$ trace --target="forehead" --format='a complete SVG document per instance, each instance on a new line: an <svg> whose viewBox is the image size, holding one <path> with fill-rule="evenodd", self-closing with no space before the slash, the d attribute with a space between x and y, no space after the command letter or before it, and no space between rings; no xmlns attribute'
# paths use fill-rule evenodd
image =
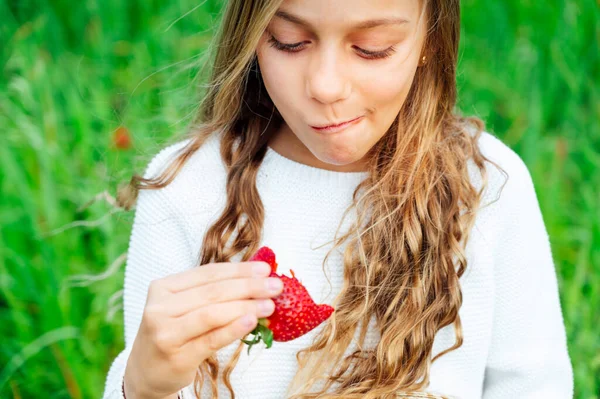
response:
<svg viewBox="0 0 600 399"><path fill-rule="evenodd" d="M348 31L370 29L380 26L394 26L407 25L418 20L420 0L284 0L281 5L273 20L313 31L330 30L343 30Z"/></svg>

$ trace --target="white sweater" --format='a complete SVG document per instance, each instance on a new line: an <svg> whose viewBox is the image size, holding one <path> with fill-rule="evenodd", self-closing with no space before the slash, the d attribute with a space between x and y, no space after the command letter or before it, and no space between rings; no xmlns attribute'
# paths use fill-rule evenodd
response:
<svg viewBox="0 0 600 399"><path fill-rule="evenodd" d="M569 356L550 244L529 171L519 156L494 136L485 132L479 141L482 153L505 169L510 177L498 201L480 209L466 249L468 263L466 273L461 278L463 304L460 310L464 339L462 347L440 357L431 366L430 384L426 391L463 399L528 399L573 398L573 372ZM104 399L122 398L121 385L127 360L141 321L149 282L194 267L206 231L224 208L226 172L219 154L220 137L216 133L188 162L172 184L161 190L142 190L139 195L130 242L124 284L125 349L116 357L107 375ZM278 256L279 271L289 275L288 269L293 269L317 303L329 303L342 287L341 252L334 251L326 266L331 288L322 269L322 261L331 244L319 246L331 240L344 210L350 205L352 192L368 172L336 172L312 167L285 158L269 147L257 178L257 186L266 211L261 245L270 246ZM295 352L309 344L322 325L303 337L284 343L276 343L269 349L257 345L248 356L244 350L230 378L237 398L282 399L296 369ZM488 204L498 197L504 176L488 163L489 183L483 202ZM154 176L185 142L180 142L163 150L151 162L144 176ZM454 327L450 325L439 331L434 341L433 356L454 344ZM237 342L216 353L223 365L237 346ZM380 336L372 327L365 343L373 348ZM194 398L190 385L181 391L185 399ZM471 163L473 183L481 183L479 174ZM225 387L220 386L220 398L230 397ZM202 396L209 399L208 382ZM348 216L341 232L352 221Z"/></svg>

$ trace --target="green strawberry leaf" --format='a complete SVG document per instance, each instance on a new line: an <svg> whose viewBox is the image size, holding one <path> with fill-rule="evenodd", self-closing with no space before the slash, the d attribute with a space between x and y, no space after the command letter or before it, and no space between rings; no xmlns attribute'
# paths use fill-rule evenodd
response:
<svg viewBox="0 0 600 399"><path fill-rule="evenodd" d="M263 340L265 343L267 348L269 348L272 346L273 338L273 331L265 327L263 333L262 331L262 336Z"/></svg>
<svg viewBox="0 0 600 399"><path fill-rule="evenodd" d="M241 339L241 341L248 345L248 349L247 353L249 354L252 346L258 343L262 340L265 344L267 348L271 348L273 341L273 333L270 329L260 322L262 320L265 324L267 319L259 319L259 323L258 323L256 328L250 333L254 335L251 340Z"/></svg>

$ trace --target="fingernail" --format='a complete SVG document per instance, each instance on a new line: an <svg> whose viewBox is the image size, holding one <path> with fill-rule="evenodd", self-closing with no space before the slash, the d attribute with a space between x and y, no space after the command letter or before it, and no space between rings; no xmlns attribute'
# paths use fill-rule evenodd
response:
<svg viewBox="0 0 600 399"><path fill-rule="evenodd" d="M264 262L257 262L252 266L253 274L256 276L263 276L267 275L270 270L270 265Z"/></svg>
<svg viewBox="0 0 600 399"><path fill-rule="evenodd" d="M283 286L283 285L282 281L278 278L274 277L275 278L268 278L267 281L267 287L268 291L272 293L276 293L280 291Z"/></svg>

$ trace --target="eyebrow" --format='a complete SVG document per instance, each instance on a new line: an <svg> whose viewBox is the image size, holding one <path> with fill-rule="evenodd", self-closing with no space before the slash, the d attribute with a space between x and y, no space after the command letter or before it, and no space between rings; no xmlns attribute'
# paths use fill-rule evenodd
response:
<svg viewBox="0 0 600 399"><path fill-rule="evenodd" d="M379 18L370 20L362 21L352 26L352 29L357 30L361 30L368 29L379 26L405 24L409 23L408 19L400 18ZM275 16L290 22L301 26L314 31L314 29L310 23L302 18L282 10L278 10L275 14Z"/></svg>

